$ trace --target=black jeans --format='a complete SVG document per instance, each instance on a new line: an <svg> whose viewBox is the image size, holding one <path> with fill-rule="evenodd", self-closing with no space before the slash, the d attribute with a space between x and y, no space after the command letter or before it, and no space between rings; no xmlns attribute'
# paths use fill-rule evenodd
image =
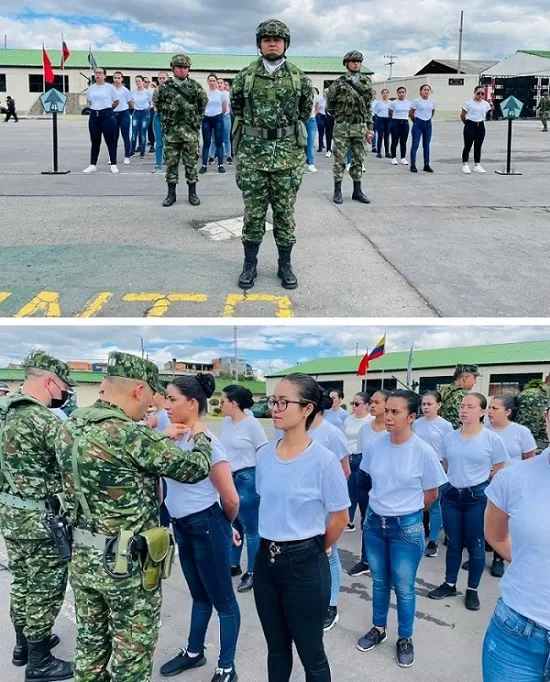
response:
<svg viewBox="0 0 550 682"><path fill-rule="evenodd" d="M334 126L334 118L328 114L326 114L325 119L325 128L326 144L326 148L327 152L332 150L332 145Z"/></svg>
<svg viewBox="0 0 550 682"><path fill-rule="evenodd" d="M97 165L100 150L102 134L108 149L111 165L117 165L117 140L118 128L115 113L111 108L100 110L91 110L89 116L89 131L91 142L91 165Z"/></svg>
<svg viewBox="0 0 550 682"><path fill-rule="evenodd" d="M18 117L15 109L14 109L8 108L6 114L5 122L7 122L13 117L15 122L18 122Z"/></svg>
<svg viewBox="0 0 550 682"><path fill-rule="evenodd" d="M377 153L380 154L382 150L382 142L384 145L384 149L386 154L390 153L390 129L391 119L388 117L378 117L377 126L378 126L377 133Z"/></svg>
<svg viewBox="0 0 550 682"><path fill-rule="evenodd" d="M294 643L305 671L305 682L331 682L331 674L323 643L323 628L330 600L331 577L328 559L325 552L323 537L318 537L293 544L280 543L281 553L272 557L269 541L262 539L255 563L254 580L254 593L256 606L268 648L268 682L289 682L293 664L292 643Z"/></svg>
<svg viewBox="0 0 550 682"><path fill-rule="evenodd" d="M477 123L472 121L467 120L464 127L464 148L462 158L464 164L468 163L472 145L474 148L474 160L475 164L479 164L481 161L481 152L486 133L486 130L484 122Z"/></svg>
<svg viewBox="0 0 550 682"><path fill-rule="evenodd" d="M405 159L407 154L407 143L410 129L408 120L392 119L391 126L392 139L391 148L391 152L392 158L396 158L398 144L400 147L401 159Z"/></svg>
<svg viewBox="0 0 550 682"><path fill-rule="evenodd" d="M324 147L325 127L325 123L326 115L319 113L316 116L317 127L318 131L318 150L319 152L323 151Z"/></svg>

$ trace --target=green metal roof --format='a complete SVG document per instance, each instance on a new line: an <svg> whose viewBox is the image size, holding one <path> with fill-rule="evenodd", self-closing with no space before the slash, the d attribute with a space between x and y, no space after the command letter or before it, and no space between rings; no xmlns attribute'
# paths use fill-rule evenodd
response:
<svg viewBox="0 0 550 682"><path fill-rule="evenodd" d="M149 52L118 52L94 51L93 55L98 65L108 69L155 70L168 69L173 53ZM237 72L246 67L258 55L190 54L192 61L192 70L200 71ZM342 57L297 56L289 55L289 59L306 73L343 73ZM0 67L25 67L42 68L42 51L27 49L0 49ZM88 51L72 51L65 69L89 69ZM60 71L61 55L59 50L47 50L54 70ZM363 71L369 74L374 73L364 66Z"/></svg>
<svg viewBox="0 0 550 682"><path fill-rule="evenodd" d="M451 368L458 364L475 364L482 366L516 364L532 364L550 362L550 341L535 341L529 342L482 346L473 346L428 350L413 350L413 369ZM313 376L331 374L356 374L361 357L353 356L313 360L281 371L270 377L279 377L295 372L302 372ZM369 368L370 372L387 371L399 371L406 370L408 365L410 350L402 352L393 352L371 362Z"/></svg>
<svg viewBox="0 0 550 682"><path fill-rule="evenodd" d="M543 58L550 58L550 51L546 51L520 50L520 52L536 56Z"/></svg>

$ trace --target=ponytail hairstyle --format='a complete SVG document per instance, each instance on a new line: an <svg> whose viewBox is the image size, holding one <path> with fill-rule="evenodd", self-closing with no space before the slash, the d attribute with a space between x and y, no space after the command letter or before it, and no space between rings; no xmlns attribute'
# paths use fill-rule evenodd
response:
<svg viewBox="0 0 550 682"><path fill-rule="evenodd" d="M198 402L200 416L207 411L208 400L213 394L215 390L215 380L211 373L199 373L195 376L176 376L170 383L178 389L182 395L189 400L194 399Z"/></svg>
<svg viewBox="0 0 550 682"><path fill-rule="evenodd" d="M250 409L254 404L253 395L250 390L242 386L233 384L226 387L223 390L229 401L235 402L241 410Z"/></svg>
<svg viewBox="0 0 550 682"><path fill-rule="evenodd" d="M319 389L321 397L320 396L319 411L322 413L332 408L333 404L329 391L323 387L319 385Z"/></svg>
<svg viewBox="0 0 550 682"><path fill-rule="evenodd" d="M493 400L497 399L501 401L505 410L510 410L511 414L508 417L510 421L515 421L517 413L518 406L517 401L517 397L511 394L502 393L497 395L493 396Z"/></svg>

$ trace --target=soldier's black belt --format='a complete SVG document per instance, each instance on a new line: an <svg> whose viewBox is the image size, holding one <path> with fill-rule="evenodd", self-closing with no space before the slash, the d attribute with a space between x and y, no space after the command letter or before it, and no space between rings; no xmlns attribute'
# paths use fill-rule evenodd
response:
<svg viewBox="0 0 550 682"><path fill-rule="evenodd" d="M243 126L243 133L244 135L270 141L274 141L288 138L296 135L296 130L295 126L291 126L280 128L263 128L248 126Z"/></svg>

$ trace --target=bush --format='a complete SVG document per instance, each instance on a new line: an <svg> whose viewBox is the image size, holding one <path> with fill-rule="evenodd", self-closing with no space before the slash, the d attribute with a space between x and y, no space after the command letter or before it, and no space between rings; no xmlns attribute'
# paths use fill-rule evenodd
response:
<svg viewBox="0 0 550 682"><path fill-rule="evenodd" d="M219 416L221 415L222 411L220 407L216 407L215 409L214 407L213 413L214 415Z"/></svg>
<svg viewBox="0 0 550 682"><path fill-rule="evenodd" d="M219 405L220 403L219 399L215 398L211 398L209 402L212 407L215 407Z"/></svg>
<svg viewBox="0 0 550 682"><path fill-rule="evenodd" d="M347 411L347 405L343 403L341 404L341 408Z"/></svg>

